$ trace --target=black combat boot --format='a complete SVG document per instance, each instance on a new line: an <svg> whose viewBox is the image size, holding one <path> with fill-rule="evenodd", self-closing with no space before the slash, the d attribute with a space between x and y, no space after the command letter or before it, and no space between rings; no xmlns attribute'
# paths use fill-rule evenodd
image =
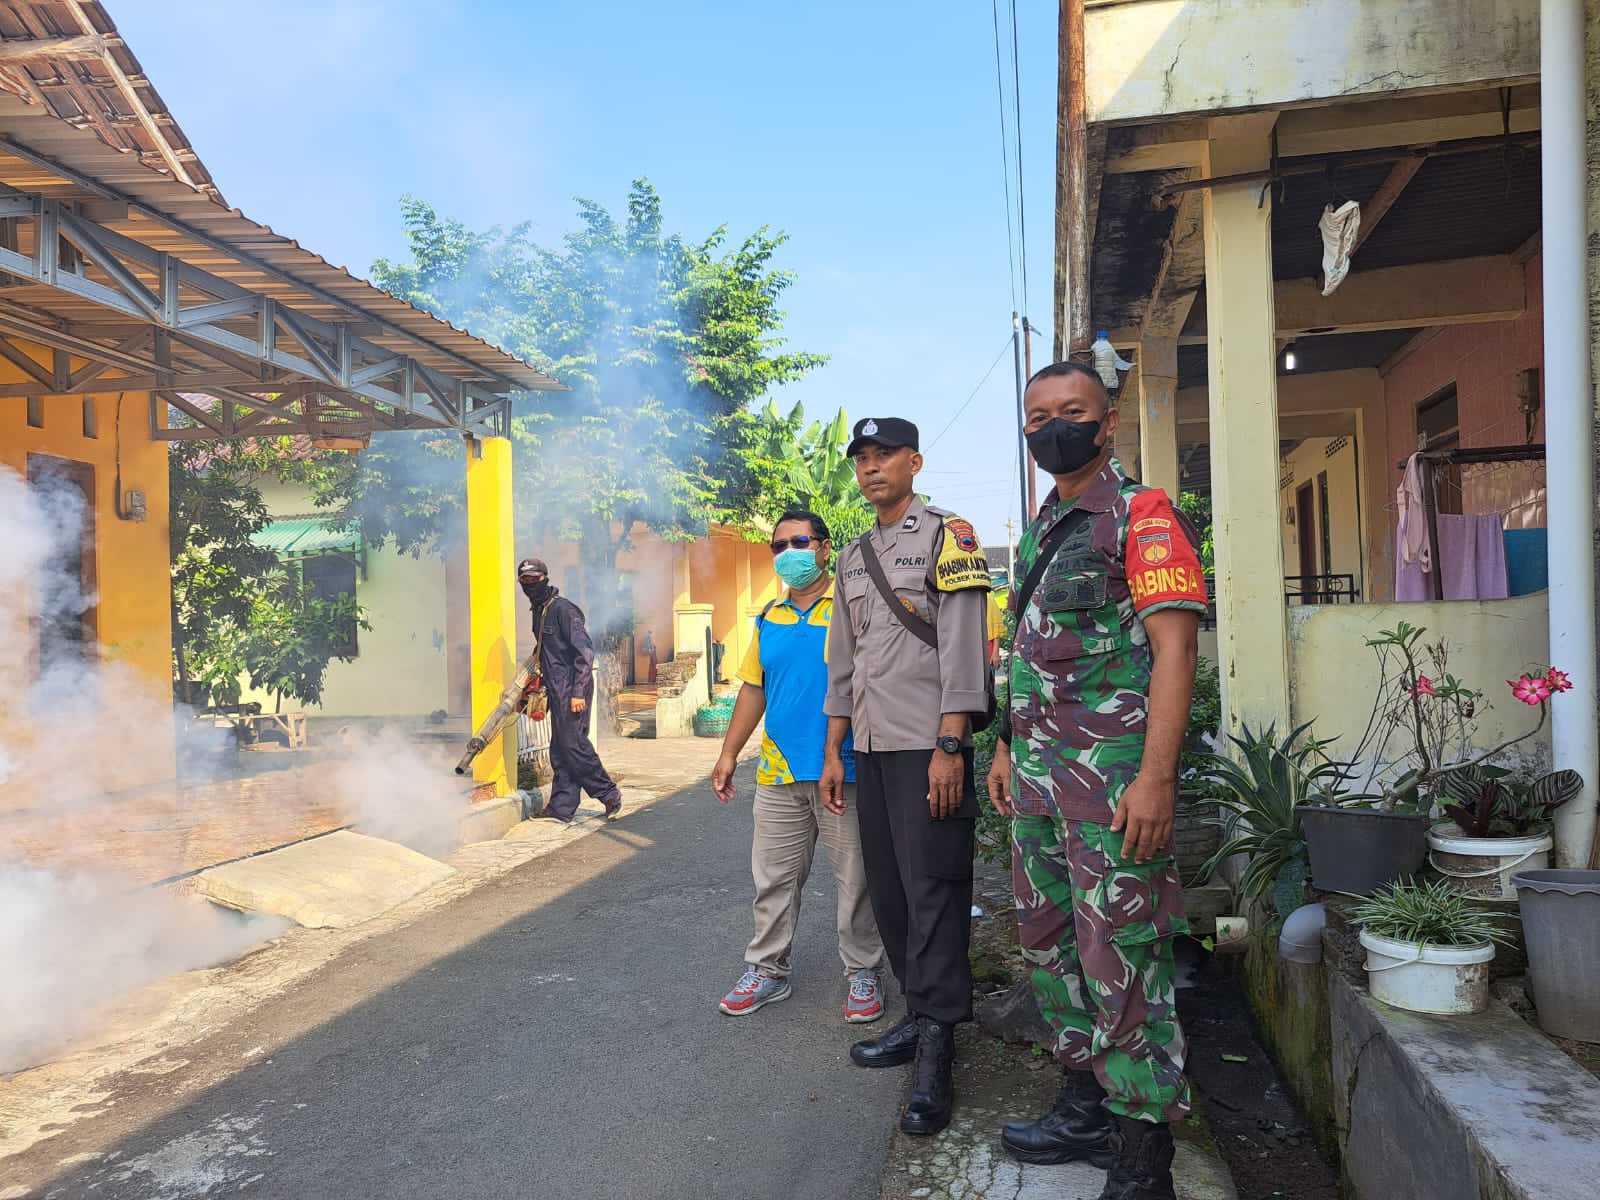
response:
<svg viewBox="0 0 1600 1200"><path fill-rule="evenodd" d="M1010 1156L1025 1163L1054 1164L1085 1160L1102 1169L1110 1168L1115 1157L1112 1145L1110 1114L1101 1106L1106 1094L1092 1071L1068 1070L1053 1108L1043 1116L1032 1122L1014 1121L1004 1126L1001 1137L1003 1147Z"/></svg>
<svg viewBox="0 0 1600 1200"><path fill-rule="evenodd" d="M949 1124L953 1105L952 1067L955 1053L954 1026L924 1018L916 1046L916 1057L910 1094L900 1122L900 1129L907 1134L929 1135L937 1133Z"/></svg>
<svg viewBox="0 0 1600 1200"><path fill-rule="evenodd" d="M1116 1158L1108 1173L1107 1180L1099 1200L1176 1200L1174 1182L1171 1170L1175 1150L1170 1127L1166 1122L1148 1122L1114 1114L1112 1140L1116 1150Z"/></svg>
<svg viewBox="0 0 1600 1200"><path fill-rule="evenodd" d="M898 1023L877 1037L857 1042L851 1047L850 1056L855 1065L872 1068L898 1066L910 1061L915 1056L920 1018L909 1011Z"/></svg>

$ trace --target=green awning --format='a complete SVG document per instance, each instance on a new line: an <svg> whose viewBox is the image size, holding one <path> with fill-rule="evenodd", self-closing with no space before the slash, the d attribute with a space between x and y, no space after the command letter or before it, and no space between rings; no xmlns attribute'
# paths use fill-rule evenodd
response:
<svg viewBox="0 0 1600 1200"><path fill-rule="evenodd" d="M360 529L353 525L341 530L327 528L322 518L311 517L271 522L251 537L253 544L285 558L298 558L326 552L358 550L360 545Z"/></svg>

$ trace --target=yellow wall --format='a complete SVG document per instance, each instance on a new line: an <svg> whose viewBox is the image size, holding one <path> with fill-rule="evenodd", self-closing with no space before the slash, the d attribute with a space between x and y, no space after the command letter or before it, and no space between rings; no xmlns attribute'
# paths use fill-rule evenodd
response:
<svg viewBox="0 0 1600 1200"><path fill-rule="evenodd" d="M357 598L372 629L358 632L359 656L350 662L331 662L326 675L323 702L315 711L327 716L423 716L438 709L451 709L448 683L445 563L436 555L425 553L417 559L389 547L366 551L366 576L357 575ZM316 514L302 492L271 480L257 481L273 519ZM270 712L274 698L247 689L242 699L261 701Z"/></svg>
<svg viewBox="0 0 1600 1200"><path fill-rule="evenodd" d="M1309 606L1289 610L1291 707L1295 724L1315 720L1313 731L1318 738L1339 737L1333 755L1351 755L1371 713L1379 679L1376 656L1365 640L1404 621L1426 630L1424 641L1447 640L1452 673L1484 693L1490 707L1481 711L1476 744L1486 750L1536 725L1536 711L1513 699L1504 682L1529 670L1548 666L1547 593L1539 593L1505 600ZM1535 759L1549 760L1548 725L1540 736L1523 745L1525 755L1531 745Z"/></svg>
<svg viewBox="0 0 1600 1200"><path fill-rule="evenodd" d="M1090 122L1129 122L1156 117L1258 109L1325 98L1377 95L1401 89L1439 91L1537 76L1539 69L1538 0L1392 0L1307 3L1303 0L1227 0L1226 4L1193 0L1090 0L1086 20L1086 100Z"/></svg>
<svg viewBox="0 0 1600 1200"><path fill-rule="evenodd" d="M90 396L98 437L85 436L84 397L54 397L43 400L43 428L29 427L24 399L0 399L0 463L26 478L28 454L46 454L91 465L94 470L95 567L98 597L96 620L102 661L125 664L148 691L147 701L164 714L171 712L171 606L167 445L149 438L148 397L140 392L122 397L120 439L117 427L118 395ZM101 777L111 787L129 787L170 779L176 774L171 722L147 732L150 753L116 764L103 764ZM116 517L114 495L119 445L123 491L142 491L147 499L144 522L123 521ZM22 372L5 362L0 381L17 382ZM31 657L33 646L14 643L2 652ZM17 598L7 596L0 604L17 604Z"/></svg>
<svg viewBox="0 0 1600 1200"><path fill-rule="evenodd" d="M1301 538L1311 537L1322 574L1353 574L1355 587L1363 598L1370 596L1365 587L1357 488L1355 441L1350 437L1306 439L1281 460L1279 505L1286 575L1299 575ZM1309 531L1289 522L1289 514L1296 511L1296 492L1308 482L1312 488L1314 523ZM1327 473L1332 560L1323 566L1319 477Z"/></svg>

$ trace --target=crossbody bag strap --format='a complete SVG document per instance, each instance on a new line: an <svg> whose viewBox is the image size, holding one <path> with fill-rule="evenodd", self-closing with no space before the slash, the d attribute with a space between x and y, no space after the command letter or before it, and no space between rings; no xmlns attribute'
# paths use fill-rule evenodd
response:
<svg viewBox="0 0 1600 1200"><path fill-rule="evenodd" d="M1022 620L1033 594L1067 534L1077 513L1067 515L1053 528L1040 547L1038 556L1022 583L1017 594L1017 603L1014 611L1018 621Z"/></svg>
<svg viewBox="0 0 1600 1200"><path fill-rule="evenodd" d="M938 641L935 627L907 608L893 592L875 552L870 544L871 531L858 537L856 544L862 554L864 567L892 612L909 632L930 647L937 649Z"/></svg>

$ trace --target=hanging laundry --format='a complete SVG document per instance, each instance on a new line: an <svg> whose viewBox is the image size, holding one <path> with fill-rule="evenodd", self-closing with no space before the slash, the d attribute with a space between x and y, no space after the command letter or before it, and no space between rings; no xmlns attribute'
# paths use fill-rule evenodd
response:
<svg viewBox="0 0 1600 1200"><path fill-rule="evenodd" d="M1499 514L1473 515L1439 514L1437 518L1438 560L1442 598L1448 600L1503 599L1509 595L1503 517ZM1402 544L1396 567L1396 599L1400 601L1420 601L1433 599L1432 580L1418 561L1405 562ZM1425 523L1425 518L1418 512L1417 523Z"/></svg>
<svg viewBox="0 0 1600 1200"><path fill-rule="evenodd" d="M1321 294L1328 297L1340 286L1350 270L1350 258L1354 250L1360 227L1360 208L1352 199L1335 208L1331 203L1326 206L1318 224L1324 247L1322 263L1325 279Z"/></svg>

